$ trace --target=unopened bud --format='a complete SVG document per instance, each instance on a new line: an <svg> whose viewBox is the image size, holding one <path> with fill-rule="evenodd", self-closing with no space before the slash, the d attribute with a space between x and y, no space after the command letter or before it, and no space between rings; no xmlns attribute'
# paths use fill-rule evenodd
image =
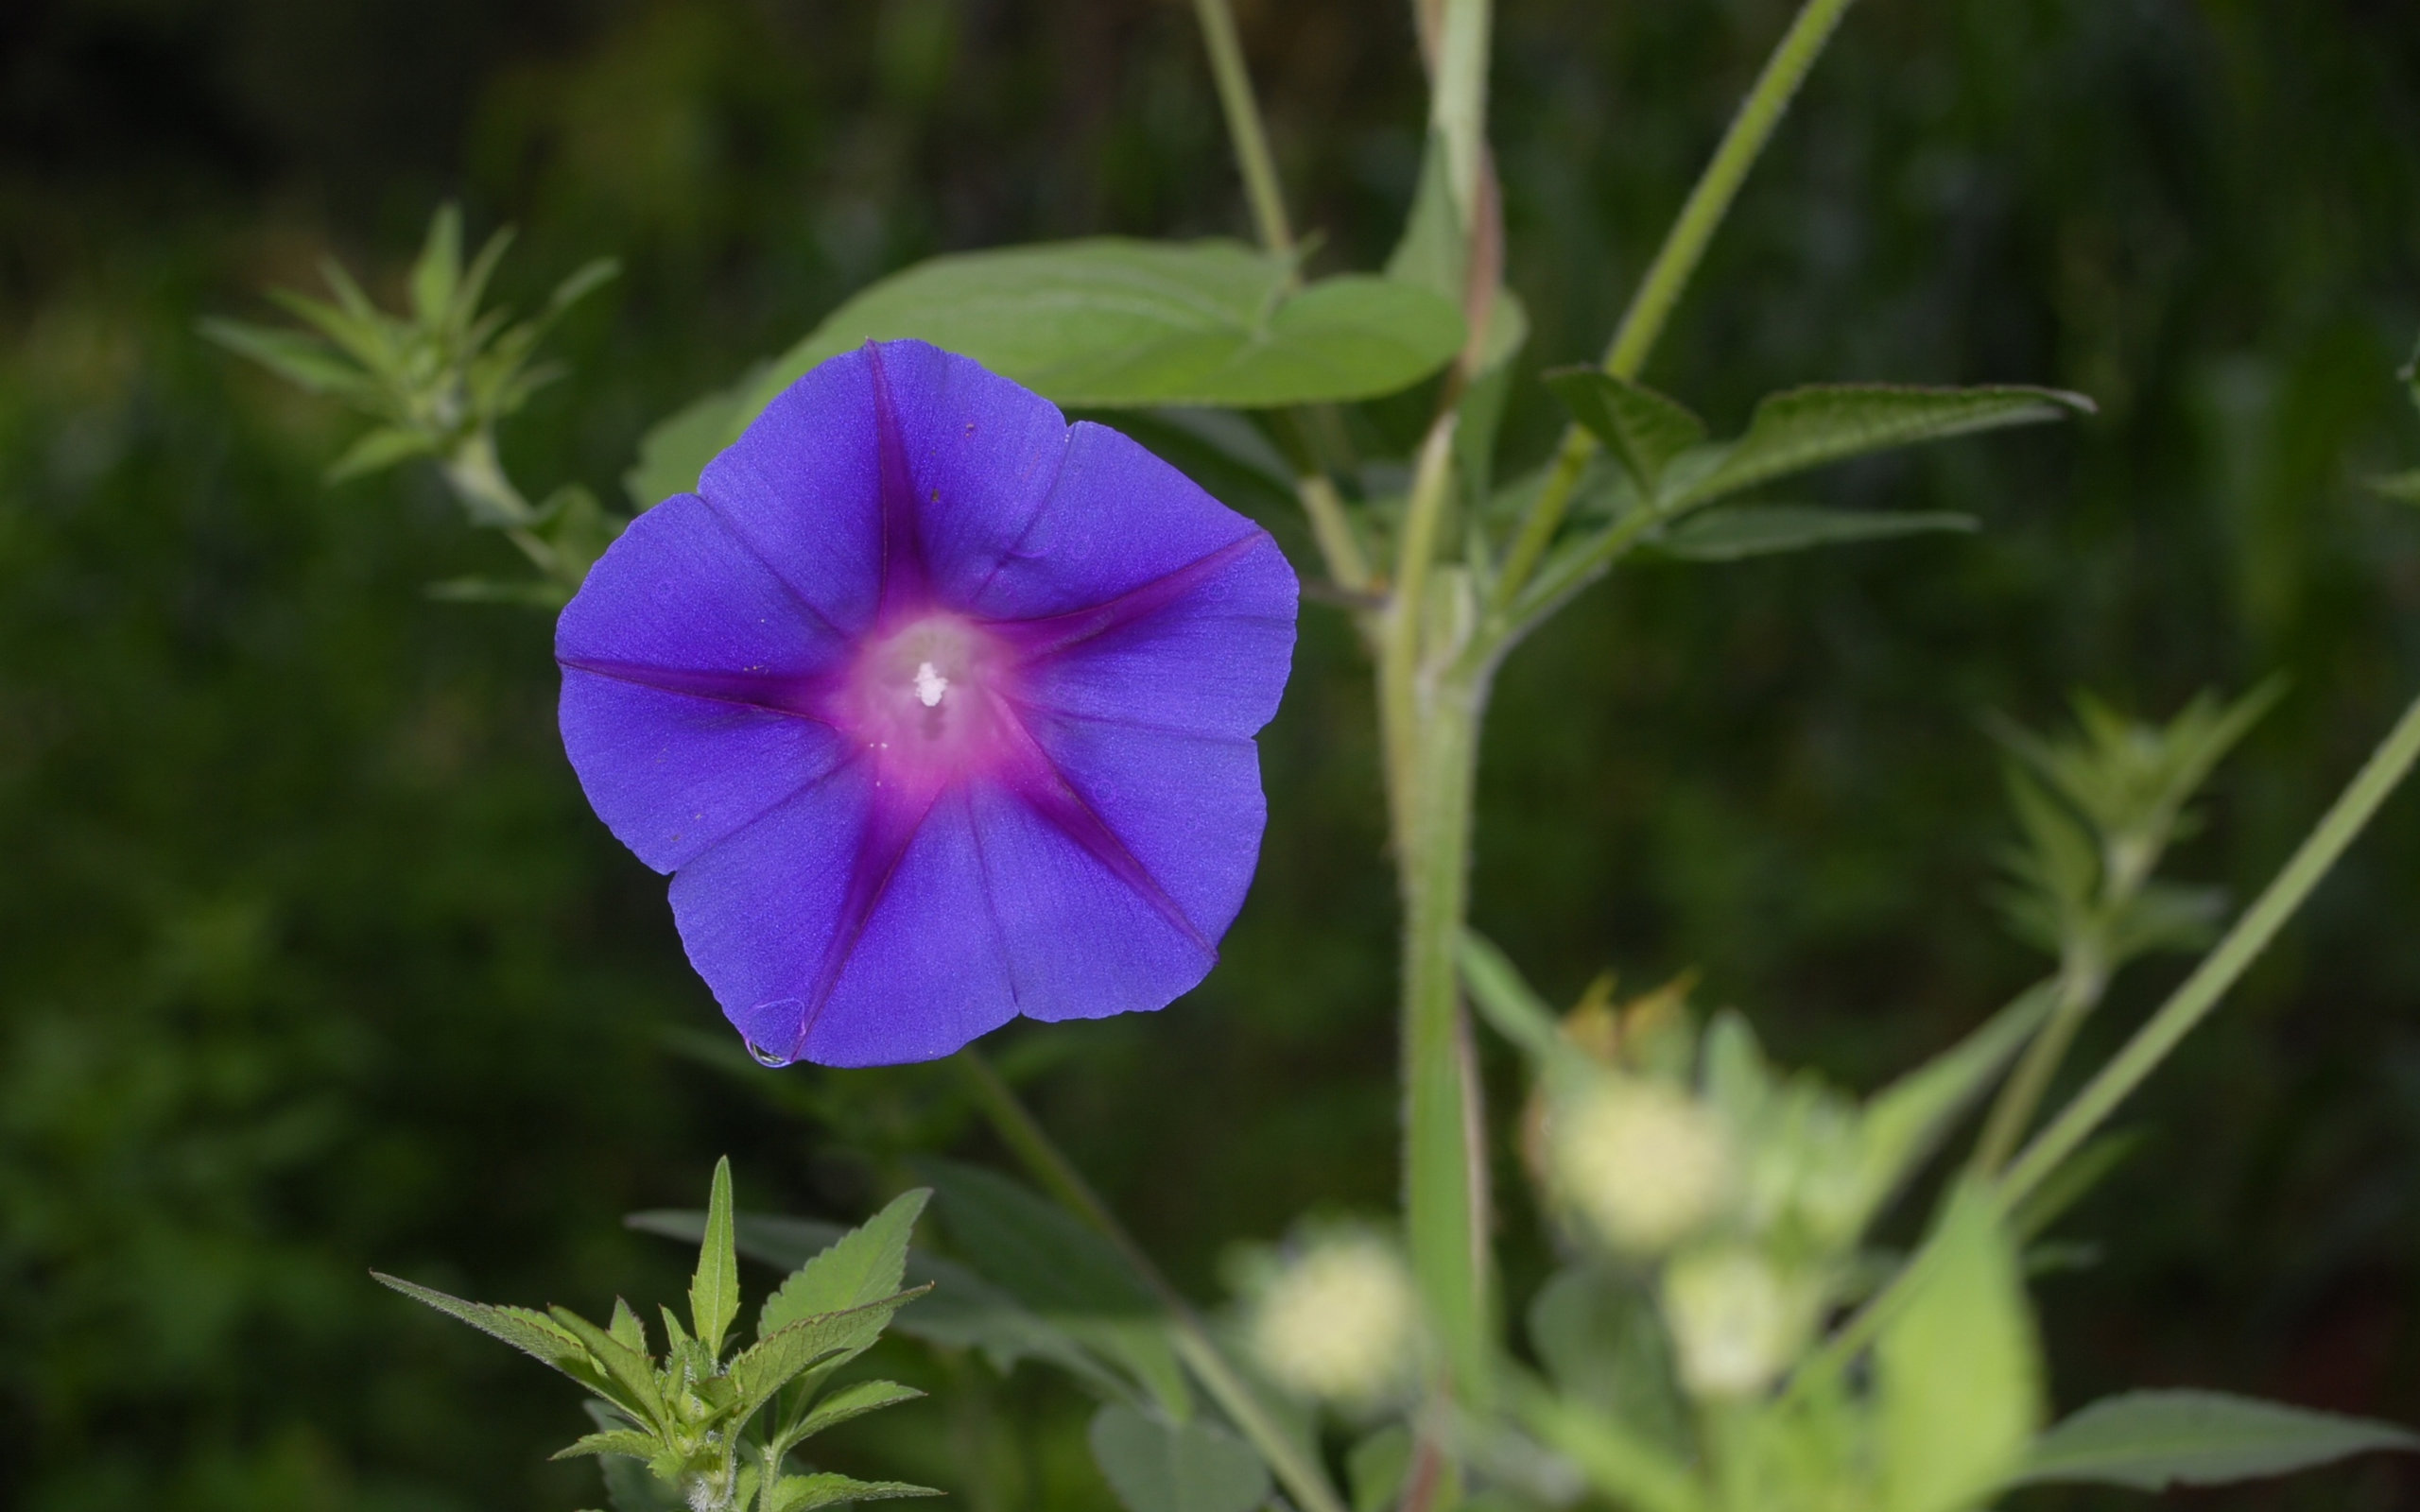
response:
<svg viewBox="0 0 2420 1512"><path fill-rule="evenodd" d="M1697 1229L1719 1211L1730 1192L1733 1161L1726 1132L1716 1115L1677 1087L1659 1081L1627 1077L1602 1081L1593 1091L1553 1108L1551 1142L1555 1171L1562 1194L1614 1246L1636 1254L1661 1253Z"/></svg>
<svg viewBox="0 0 2420 1512"><path fill-rule="evenodd" d="M1350 1406L1374 1404L1407 1383L1415 1364L1418 1305L1409 1270L1395 1249L1381 1239L1366 1236L1322 1238L1266 1281L1251 1328L1252 1349L1275 1382L1302 1395Z"/></svg>
<svg viewBox="0 0 2420 1512"><path fill-rule="evenodd" d="M1668 1266L1663 1282L1667 1323L1673 1336L1681 1382L1691 1394L1703 1398L1737 1398L1758 1393L1778 1378L1805 1336L1813 1314L1807 1290L1786 1280L1766 1259L1750 1248L1723 1247L1684 1256Z"/></svg>

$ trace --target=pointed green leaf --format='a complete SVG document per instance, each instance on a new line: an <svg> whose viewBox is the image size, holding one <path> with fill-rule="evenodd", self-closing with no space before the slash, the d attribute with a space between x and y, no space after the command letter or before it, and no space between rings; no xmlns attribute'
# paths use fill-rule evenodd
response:
<svg viewBox="0 0 2420 1512"><path fill-rule="evenodd" d="M1691 1452L1688 1412L1677 1387L1669 1341L1651 1296L1633 1278L1583 1263L1557 1271L1532 1298L1527 1316L1527 1332L1539 1359L1564 1397L1621 1422L1669 1453L1685 1455Z"/></svg>
<svg viewBox="0 0 2420 1512"><path fill-rule="evenodd" d="M415 457L430 455L435 449L432 438L422 432L383 426L361 437L326 471L325 481L334 484L383 470Z"/></svg>
<svg viewBox="0 0 2420 1512"><path fill-rule="evenodd" d="M901 1293L860 1307L803 1319L774 1332L732 1358L726 1370L737 1395L743 1419L804 1370L828 1360L862 1351L875 1341L897 1309L924 1294L921 1289Z"/></svg>
<svg viewBox="0 0 2420 1512"><path fill-rule="evenodd" d="M618 276L621 269L618 260L611 257L599 257L585 263L559 283L550 295L542 321L550 321Z"/></svg>
<svg viewBox="0 0 2420 1512"><path fill-rule="evenodd" d="M440 207L433 216L424 246L409 275L409 294L414 316L424 329L437 329L443 324L453 306L461 272L461 218L458 207L449 202Z"/></svg>
<svg viewBox="0 0 2420 1512"><path fill-rule="evenodd" d="M2020 386L1948 388L1874 385L1814 386L1770 396L1757 406L1747 431L1705 474L1689 485L1671 507L1691 507L1778 477L1855 456L1935 439L2094 412L2094 405L2083 396L2055 389Z"/></svg>
<svg viewBox="0 0 2420 1512"><path fill-rule="evenodd" d="M841 1422L892 1405L924 1398L925 1392L891 1382L876 1380L855 1383L824 1397L789 1435L793 1441L809 1437Z"/></svg>
<svg viewBox="0 0 2420 1512"><path fill-rule="evenodd" d="M1365 276L1338 277L1290 290L1291 266L1229 241L1171 244L1100 238L937 257L877 283L846 302L774 365L743 408L750 419L805 369L871 339L919 338L966 355L1063 404L1112 407L1169 404L1264 407L1374 397L1404 388L1443 367L1462 344L1461 319L1453 301L1415 285Z"/></svg>
<svg viewBox="0 0 2420 1512"><path fill-rule="evenodd" d="M2209 1391L2166 1390L2130 1392L2092 1403L2054 1426L2035 1442L2012 1484L2079 1483L2111 1485L2155 1492L2176 1486L2215 1485L2278 1475L2373 1451L2420 1452L2420 1435L2400 1426Z"/></svg>
<svg viewBox="0 0 2420 1512"><path fill-rule="evenodd" d="M593 1360L616 1389L609 1394L610 1400L645 1424L665 1424L668 1417L651 1360L645 1354L627 1346L570 1310L558 1306L548 1309L552 1320L578 1338Z"/></svg>
<svg viewBox="0 0 2420 1512"><path fill-rule="evenodd" d="M899 1294L902 1286L909 1237L931 1194L930 1188L917 1188L899 1195L862 1227L850 1232L800 1267L764 1303L756 1328L760 1339L810 1316L847 1311Z"/></svg>
<svg viewBox="0 0 2420 1512"><path fill-rule="evenodd" d="M648 1343L643 1323L623 1298L617 1297L608 1329L609 1335L621 1345L642 1355L648 1354Z"/></svg>
<svg viewBox="0 0 2420 1512"><path fill-rule="evenodd" d="M1364 1436L1347 1454L1346 1469L1352 1512L1386 1512L1397 1503L1410 1464L1413 1443L1407 1425L1392 1422Z"/></svg>
<svg viewBox="0 0 2420 1512"><path fill-rule="evenodd" d="M205 337L258 363L307 391L356 398L373 393L376 387L360 368L343 359L319 339L296 332L277 330L212 318L199 322Z"/></svg>
<svg viewBox="0 0 2420 1512"><path fill-rule="evenodd" d="M850 1503L934 1496L943 1494L937 1490L905 1483L858 1481L829 1472L800 1476L784 1476L776 1483L763 1503L766 1512L814 1512L818 1508Z"/></svg>
<svg viewBox="0 0 2420 1512"><path fill-rule="evenodd" d="M587 1435L549 1457L556 1460L584 1456L619 1455L643 1460L651 1459L664 1447L654 1435L640 1430L624 1428L602 1431Z"/></svg>
<svg viewBox="0 0 2420 1512"><path fill-rule="evenodd" d="M578 1336L545 1315L528 1309L472 1302L373 1270L372 1276L379 1283L474 1327L557 1368L564 1369L573 1365L592 1367L586 1349Z"/></svg>
<svg viewBox="0 0 2420 1512"><path fill-rule="evenodd" d="M363 300L359 308L336 306L289 290L268 290L267 298L319 330L375 377L393 379L398 362L395 338L390 333L390 324ZM343 278L342 269L331 264L329 267L331 278ZM343 286L353 288L348 278Z"/></svg>
<svg viewBox="0 0 2420 1512"><path fill-rule="evenodd" d="M1909 1179L1938 1145L1954 1123L1991 1085L2048 1016L2056 997L2055 985L2047 982L2019 996L1961 1042L1876 1094L1866 1104L1858 1120L1859 1186L1868 1215Z"/></svg>
<svg viewBox="0 0 2420 1512"><path fill-rule="evenodd" d="M1651 544L1661 554L1687 561L1725 562L1827 546L1858 543L1932 533L1972 533L1980 527L1975 517L1950 512L1889 512L1839 510L1795 506L1739 505L1693 514L1666 528Z"/></svg>
<svg viewBox="0 0 2420 1512"><path fill-rule="evenodd" d="M1555 1015L1501 951L1476 930L1464 930L1459 960L1462 980L1479 1015L1509 1040L1542 1064L1554 1064L1572 1055L1572 1047L1564 1038Z"/></svg>
<svg viewBox="0 0 2420 1512"><path fill-rule="evenodd" d="M727 1157L718 1160L713 1176L707 1223L689 1293L694 1333L711 1354L719 1359L725 1333L739 1309L739 1288L733 1226L730 1167Z"/></svg>
<svg viewBox="0 0 2420 1512"><path fill-rule="evenodd" d="M1454 205L1447 161L1448 149L1441 134L1432 130L1426 145L1414 198L1402 233L1383 268L1387 278L1430 290L1459 305L1467 284L1467 240L1460 232L1461 217Z"/></svg>
<svg viewBox="0 0 2420 1512"><path fill-rule="evenodd" d="M1961 1512L1981 1502L2020 1466L2039 1422L2040 1366L2017 1254L1982 1192L1965 1188L1953 1196L1941 1225L1913 1262L1912 1295L1884 1327L1874 1349L1883 1512Z"/></svg>
<svg viewBox="0 0 2420 1512"><path fill-rule="evenodd" d="M1651 388L1591 367L1560 369L1543 375L1547 387L1579 423L1596 437L1625 471L1644 496L1652 497L1667 465L1679 455L1705 442L1707 433L1702 421L1684 406Z"/></svg>
<svg viewBox="0 0 2420 1512"><path fill-rule="evenodd" d="M1200 1418L1176 1424L1121 1404L1103 1407L1094 1418L1089 1435L1093 1457L1127 1512L1253 1512L1270 1494L1270 1475L1256 1452L1226 1431Z"/></svg>

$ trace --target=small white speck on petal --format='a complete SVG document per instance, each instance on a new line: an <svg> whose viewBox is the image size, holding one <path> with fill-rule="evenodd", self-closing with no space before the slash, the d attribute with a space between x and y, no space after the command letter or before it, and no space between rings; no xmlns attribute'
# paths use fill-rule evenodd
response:
<svg viewBox="0 0 2420 1512"><path fill-rule="evenodd" d="M949 686L948 679L941 675L930 660L919 663L913 680L913 687L919 702L926 709L938 707Z"/></svg>

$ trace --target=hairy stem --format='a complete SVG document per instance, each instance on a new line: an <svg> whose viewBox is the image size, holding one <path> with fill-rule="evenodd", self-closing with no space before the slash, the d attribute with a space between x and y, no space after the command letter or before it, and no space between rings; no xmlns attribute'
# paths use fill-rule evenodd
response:
<svg viewBox="0 0 2420 1512"><path fill-rule="evenodd" d="M2017 1158L1997 1187L2004 1211L2040 1184L2131 1094L2216 1005L2297 909L2420 758L2420 700L2413 702L2276 877L2188 978Z"/></svg>
<svg viewBox="0 0 2420 1512"><path fill-rule="evenodd" d="M1676 218L1619 321L1603 361L1604 369L1623 379L1634 378L1643 367L1747 176L1852 0L1806 0L1769 60ZM1496 588L1496 607L1511 605L1561 527L1581 472L1597 443L1577 425L1568 427L1552 473L1522 523Z"/></svg>
<svg viewBox="0 0 2420 1512"><path fill-rule="evenodd" d="M1152 1290L1166 1311L1173 1349L1227 1417L1251 1441L1303 1512L1345 1512L1344 1504L1321 1468L1286 1435L1210 1336L1191 1306L1157 1268L987 1059L970 1047L956 1056L982 1113L1029 1173L1056 1200L1115 1246Z"/></svg>
<svg viewBox="0 0 2420 1512"><path fill-rule="evenodd" d="M1195 0L1195 9L1260 240L1271 254L1291 260L1295 247L1280 186L1228 0Z"/></svg>

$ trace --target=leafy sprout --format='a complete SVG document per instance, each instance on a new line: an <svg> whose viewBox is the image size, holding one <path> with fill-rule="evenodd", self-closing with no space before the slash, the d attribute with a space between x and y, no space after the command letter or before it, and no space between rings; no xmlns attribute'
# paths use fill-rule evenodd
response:
<svg viewBox="0 0 2420 1512"><path fill-rule="evenodd" d="M516 321L503 306L482 307L492 277L512 239L510 228L495 232L465 266L458 208L441 207L407 280L407 311L396 316L380 310L341 265L330 258L321 265L334 302L288 290L271 290L270 298L308 328L275 328L219 318L202 322L205 335L309 391L337 398L375 421L328 470L331 482L361 477L416 459L432 460L475 525L503 531L542 575L538 583L457 582L439 586L441 596L522 600L560 606L619 529L585 489L568 485L533 506L506 475L496 452L495 428L564 370L560 365L532 361L541 339L566 311L618 273L614 259L591 260L558 284L538 315Z"/></svg>
<svg viewBox="0 0 2420 1512"><path fill-rule="evenodd" d="M728 1160L717 1164L685 1323L671 1308L661 1310L663 1352L653 1352L645 1322L620 1298L603 1328L561 1306L536 1310L472 1302L381 1273L380 1282L511 1345L576 1381L592 1394L598 1428L559 1452L557 1458L592 1455L638 1464L695 1512L799 1512L846 1503L939 1494L926 1487L791 1469L789 1456L808 1437L840 1422L922 1395L884 1380L834 1384L835 1376L879 1339L897 1310L930 1288L902 1289L909 1233L930 1193L911 1190L802 1265L761 1305L752 1346L727 1349L741 1309Z"/></svg>

